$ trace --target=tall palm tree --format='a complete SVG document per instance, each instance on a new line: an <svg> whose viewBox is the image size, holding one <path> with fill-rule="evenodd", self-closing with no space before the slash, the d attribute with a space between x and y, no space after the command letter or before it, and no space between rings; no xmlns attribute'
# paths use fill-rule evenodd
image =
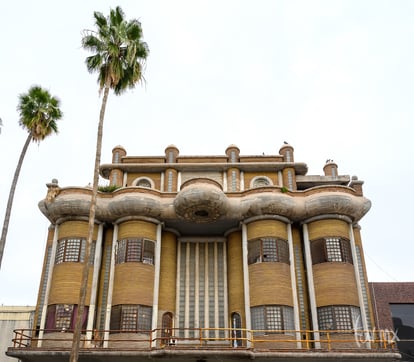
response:
<svg viewBox="0 0 414 362"><path fill-rule="evenodd" d="M14 196L18 179L26 152L31 141L39 143L45 138L50 135L58 132L57 122L63 115L60 109L60 102L58 98L51 96L49 92L39 86L32 86L27 93L19 95L19 102L17 108L19 115L19 125L28 132L28 135L20 155L11 186L8 199L4 220L0 242L0 268L1 264L8 230Z"/></svg>
<svg viewBox="0 0 414 362"><path fill-rule="evenodd" d="M73 339L70 361L74 362L78 360L79 348L82 324L82 317L85 306L89 265L89 257L92 243L96 206L102 143L104 117L109 91L112 89L116 95L120 95L129 88L133 88L139 83L144 81L143 72L146 59L149 53L148 45L142 40L142 30L140 22L135 19L127 21L121 8L110 9L110 14L106 18L101 12L94 12L96 30L86 30L82 38L82 47L94 54L86 58L86 66L90 73L98 72L99 91L103 94L98 126L92 192L89 215L89 221L87 241L79 300Z"/></svg>

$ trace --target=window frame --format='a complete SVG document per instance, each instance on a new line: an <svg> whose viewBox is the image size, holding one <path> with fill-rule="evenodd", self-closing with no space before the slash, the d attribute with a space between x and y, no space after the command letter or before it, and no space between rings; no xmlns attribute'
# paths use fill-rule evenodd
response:
<svg viewBox="0 0 414 362"><path fill-rule="evenodd" d="M317 314L318 320L319 330L324 331L345 331L358 330L362 329L361 311L358 306L348 305L331 305L329 306L323 306L317 308ZM327 325L329 322L331 326Z"/></svg>
<svg viewBox="0 0 414 362"><path fill-rule="evenodd" d="M58 240L57 242L56 253L54 263L55 265L64 263L69 262L83 263L85 259L86 247L87 242L86 238L80 237L67 237ZM96 245L96 241L92 241L92 245L89 257L89 264L94 264L95 253Z"/></svg>
<svg viewBox="0 0 414 362"><path fill-rule="evenodd" d="M278 334L282 333L287 334L292 334L294 331L294 320L293 307L285 305L262 305L258 306L250 307L251 317L251 324L254 335L259 335Z"/></svg>
<svg viewBox="0 0 414 362"><path fill-rule="evenodd" d="M261 175L253 178L250 183L250 187L251 189L258 188L262 187L273 186L273 182L272 181L268 176Z"/></svg>
<svg viewBox="0 0 414 362"><path fill-rule="evenodd" d="M353 264L353 259L351 245L350 240L343 237L334 236L330 236L310 241L311 248L312 265L329 262L333 262Z"/></svg>
<svg viewBox="0 0 414 362"><path fill-rule="evenodd" d="M124 238L117 241L115 257L115 264L121 264L131 262L138 262L151 265L155 265L155 241L145 238Z"/></svg>
<svg viewBox="0 0 414 362"><path fill-rule="evenodd" d="M71 332L75 329L76 318L78 310L78 304L52 304L47 306L46 316L45 333L60 332ZM82 319L82 329L86 329L89 309L89 306L84 306L84 309Z"/></svg>
<svg viewBox="0 0 414 362"><path fill-rule="evenodd" d="M136 304L122 304L118 305L112 306L111 312L110 325L110 333L148 333L152 328L152 307L144 305Z"/></svg>
<svg viewBox="0 0 414 362"><path fill-rule="evenodd" d="M154 182L151 178L144 176L143 177L139 177L132 182L132 185L138 187L153 189L154 189ZM150 185L148 186L144 185L140 185L141 182L146 182Z"/></svg>
<svg viewBox="0 0 414 362"><path fill-rule="evenodd" d="M273 237L260 237L262 238L253 239L248 241L248 265L253 264L265 262L278 262L288 264L290 264L289 246L287 240L279 238Z"/></svg>

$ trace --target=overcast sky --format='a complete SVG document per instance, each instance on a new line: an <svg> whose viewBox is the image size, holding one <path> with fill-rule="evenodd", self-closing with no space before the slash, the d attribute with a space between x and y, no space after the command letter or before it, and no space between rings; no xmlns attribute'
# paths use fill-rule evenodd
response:
<svg viewBox="0 0 414 362"><path fill-rule="evenodd" d="M340 175L356 175L364 182L364 193L372 202L372 209L360 222L370 281L414 281L414 240L412 232L414 131L414 1L369 1L316 1L168 0L94 1L1 1L0 8L0 114L3 124L0 140L1 169L0 188L0 220L2 224L11 181L20 152L27 135L18 125L16 106L19 93L26 92L31 85L39 84L61 99L64 118L59 123L59 135L50 137L39 145L31 144L18 182L0 278L0 305L35 305L49 223L36 206L46 195L46 183L57 177L60 186L84 186L92 181L95 143L100 101L95 75L89 75L83 62L87 54L80 46L82 29L93 28L93 11L107 12L119 4L129 18L139 18L150 50L145 74L146 84L120 97L110 94L105 121L102 162L110 163L112 147L123 145L129 155L163 155L168 144L175 144L183 155L223 155L229 144L236 144L243 155L260 154L277 154L284 140L295 148L295 161L308 163L309 174L323 174L325 159L333 159L338 165Z"/></svg>

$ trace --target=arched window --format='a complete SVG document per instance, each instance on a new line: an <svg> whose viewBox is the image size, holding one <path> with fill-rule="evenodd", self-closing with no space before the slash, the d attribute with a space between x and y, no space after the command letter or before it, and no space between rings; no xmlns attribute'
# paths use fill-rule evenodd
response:
<svg viewBox="0 0 414 362"><path fill-rule="evenodd" d="M253 178L251 182L251 188L256 188L261 187L273 185L271 179L266 176L258 176L254 178Z"/></svg>
<svg viewBox="0 0 414 362"><path fill-rule="evenodd" d="M173 344L174 342L171 338L173 335L173 315L171 312L167 312L163 314L162 319L162 328L161 332L162 344L167 344L165 345Z"/></svg>
<svg viewBox="0 0 414 362"><path fill-rule="evenodd" d="M140 177L132 182L132 185L135 186L149 188L154 188L154 184L152 180L150 178L144 177Z"/></svg>
<svg viewBox="0 0 414 362"><path fill-rule="evenodd" d="M231 334L232 342L232 346L234 347L238 347L242 346L242 332L241 327L242 329L241 317L239 313L235 312L231 314L232 336Z"/></svg>

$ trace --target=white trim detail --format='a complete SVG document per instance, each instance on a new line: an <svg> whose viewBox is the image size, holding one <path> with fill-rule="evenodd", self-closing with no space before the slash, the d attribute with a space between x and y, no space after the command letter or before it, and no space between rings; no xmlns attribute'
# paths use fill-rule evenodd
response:
<svg viewBox="0 0 414 362"><path fill-rule="evenodd" d="M54 266L55 262L57 243L58 238L59 226L55 224L54 231L54 235L52 244L52 248L50 258L49 268L47 282L46 290L44 300L41 319L40 323L40 327L38 343L38 347L42 347L42 343L47 313L48 301L50 292L52 276Z"/></svg>
<svg viewBox="0 0 414 362"><path fill-rule="evenodd" d="M110 267L110 273L109 278L108 293L106 309L105 324L105 328L103 348L107 348L109 343L109 334L110 322L112 303L113 289L114 283L115 261L115 257L116 249L118 234L118 224L114 224L114 228L112 244L111 260Z"/></svg>
<svg viewBox="0 0 414 362"><path fill-rule="evenodd" d="M318 323L318 319L315 293L313 277L313 270L311 254L309 237L307 224L303 224L303 232L305 252L306 268L308 284L309 299L310 303L311 314L312 324L312 328L315 332L314 333L314 338L315 342L314 343L315 349L321 349L320 340L320 333L318 332L319 328Z"/></svg>

